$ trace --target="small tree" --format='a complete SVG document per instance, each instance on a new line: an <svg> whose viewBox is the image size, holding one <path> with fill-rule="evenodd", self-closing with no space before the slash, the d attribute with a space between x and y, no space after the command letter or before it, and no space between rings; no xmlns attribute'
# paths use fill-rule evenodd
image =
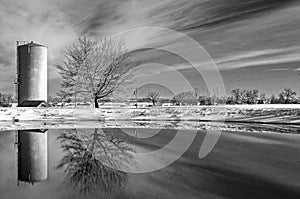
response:
<svg viewBox="0 0 300 199"><path fill-rule="evenodd" d="M153 104L154 105L158 102L160 95L158 92L149 92L147 95L147 97Z"/></svg>
<svg viewBox="0 0 300 199"><path fill-rule="evenodd" d="M132 75L132 69L138 64L131 61L131 57L126 48L123 42L117 42L110 39L103 39L99 42L84 37L79 39L69 47L65 51L64 55L65 59L63 63L58 65L57 66L62 77L60 96L64 99L74 95L75 99L81 95L88 96L93 100L95 108L99 108L98 100L110 96L129 80Z"/></svg>
<svg viewBox="0 0 300 199"><path fill-rule="evenodd" d="M236 104L241 104L242 102L242 91L241 93L240 89L235 89L231 91L231 103Z"/></svg>
<svg viewBox="0 0 300 199"><path fill-rule="evenodd" d="M197 104L197 99L198 101L196 93L193 91L188 91L186 92L182 92L176 95L172 98L173 103L179 105L181 104L190 105L192 104L193 105Z"/></svg>
<svg viewBox="0 0 300 199"><path fill-rule="evenodd" d="M58 103L62 101L61 97L59 96L49 96L47 101L53 103Z"/></svg>
<svg viewBox="0 0 300 199"><path fill-rule="evenodd" d="M199 97L198 95L198 100L201 106L202 105L206 105L206 97L201 95Z"/></svg>
<svg viewBox="0 0 300 199"><path fill-rule="evenodd" d="M284 91L279 94L279 99L280 103L289 104L289 103L293 103L293 102L295 99L297 94L295 90L294 92L291 88L284 88Z"/></svg>
<svg viewBox="0 0 300 199"><path fill-rule="evenodd" d="M242 97L246 100L242 100L245 102L243 103L251 104L255 104L257 102L259 95L258 96L259 91L256 89L251 89L249 90L244 90L244 94L242 95L245 97Z"/></svg>
<svg viewBox="0 0 300 199"><path fill-rule="evenodd" d="M8 94L4 94L0 93L0 106L3 107L8 107L12 104L10 103L15 103L16 101L16 100L12 95Z"/></svg>
<svg viewBox="0 0 300 199"><path fill-rule="evenodd" d="M231 96L229 96L227 100L227 104L254 104L258 101L259 95L259 91L256 89L244 90L246 89L241 90L239 89L235 89L231 91Z"/></svg>
<svg viewBox="0 0 300 199"><path fill-rule="evenodd" d="M182 102L179 96L178 95L174 95L176 96L173 96L171 100L174 106L175 105L180 105Z"/></svg>
<svg viewBox="0 0 300 199"><path fill-rule="evenodd" d="M177 94L172 97L173 104L177 105L181 105L184 104L185 100L185 92L180 92L182 93Z"/></svg>
<svg viewBox="0 0 300 199"><path fill-rule="evenodd" d="M270 102L270 104L275 104L279 103L279 101L274 94L272 94L269 100Z"/></svg>
<svg viewBox="0 0 300 199"><path fill-rule="evenodd" d="M267 102L267 98L265 93L261 93L258 100L258 104L266 104Z"/></svg>
<svg viewBox="0 0 300 199"><path fill-rule="evenodd" d="M214 102L212 101L216 101L216 98L215 98L208 96L200 95L199 97L198 95L198 100L201 106L202 105L213 105Z"/></svg>
<svg viewBox="0 0 300 199"><path fill-rule="evenodd" d="M227 101L227 97L225 96L219 96L217 99L217 103L223 105L228 103L226 103Z"/></svg>
<svg viewBox="0 0 300 199"><path fill-rule="evenodd" d="M196 105L198 100L198 96L196 92L192 91L188 91L184 93L184 102L188 105Z"/></svg>
<svg viewBox="0 0 300 199"><path fill-rule="evenodd" d="M229 96L227 97L226 98L226 104L233 105L235 104L235 100L233 96Z"/></svg>

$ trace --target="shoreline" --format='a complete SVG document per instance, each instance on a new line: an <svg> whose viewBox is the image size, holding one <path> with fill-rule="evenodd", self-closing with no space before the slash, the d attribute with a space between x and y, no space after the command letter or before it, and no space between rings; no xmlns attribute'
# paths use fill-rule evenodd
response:
<svg viewBox="0 0 300 199"><path fill-rule="evenodd" d="M96 123L119 124L117 126L139 123L156 123L161 128L165 122L169 126L174 123L179 125L187 123L193 123L193 125L201 123L223 123L229 125L233 123L238 124L238 123L251 125L255 124L260 125L287 125L300 126L300 105L275 105L237 105L215 106L188 106L156 107L145 108L125 107L100 107L99 109L87 108L26 108L22 107L16 108L0 108L0 129L19 129L31 127L36 128L47 128L58 127L70 123L74 126L84 123Z"/></svg>
<svg viewBox="0 0 300 199"><path fill-rule="evenodd" d="M63 122L59 121L58 122L50 121L38 121L8 122L0 122L0 132L13 130L17 131L18 130L43 129L83 129L106 128L135 129L143 129L147 128L152 129L195 130L208 131L206 130L221 131L238 132L242 133L246 132L259 133L273 133L296 134L300 134L300 129L298 125L286 124L281 125L281 124L244 123L242 122L216 122L212 121L206 122L178 121L180 122L168 121L161 122L157 121L67 121Z"/></svg>

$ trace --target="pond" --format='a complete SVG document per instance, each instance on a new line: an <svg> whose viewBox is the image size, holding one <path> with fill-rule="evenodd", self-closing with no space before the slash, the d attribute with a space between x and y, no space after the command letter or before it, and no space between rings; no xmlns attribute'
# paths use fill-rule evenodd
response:
<svg viewBox="0 0 300 199"><path fill-rule="evenodd" d="M205 128L198 130L181 130L169 128L162 129L148 128L106 128L34 129L7 131L0 131L0 192L1 198L57 198L159 198L281 198L300 198L300 136L298 127L288 127L277 126L259 127L255 125L232 124L230 127L224 128L212 150L204 157L199 158L199 151L208 132ZM180 140L173 142L179 134L181 135Z"/></svg>

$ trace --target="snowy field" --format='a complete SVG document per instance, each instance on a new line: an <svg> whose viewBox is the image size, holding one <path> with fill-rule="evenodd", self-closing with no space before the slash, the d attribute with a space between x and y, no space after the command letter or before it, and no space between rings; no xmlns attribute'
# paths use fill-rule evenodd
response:
<svg viewBox="0 0 300 199"><path fill-rule="evenodd" d="M71 108L0 108L0 126L7 128L8 127L21 129L26 126L39 125L33 127L39 127L45 125L48 127L55 126L68 126L70 124L80 126L81 123L98 121L102 125L110 125L114 126L123 125L122 122L130 126L130 122L135 124L135 122L145 122L160 123L177 122L177 123L206 121L211 122L234 122L251 123L274 124L279 124L300 125L300 105L229 105L227 106L185 106L140 108L130 107L101 107L97 110L90 108L73 109Z"/></svg>

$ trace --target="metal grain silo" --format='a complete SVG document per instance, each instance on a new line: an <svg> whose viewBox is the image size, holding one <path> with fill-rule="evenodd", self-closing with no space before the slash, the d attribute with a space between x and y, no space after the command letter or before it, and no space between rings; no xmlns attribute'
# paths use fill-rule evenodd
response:
<svg viewBox="0 0 300 199"><path fill-rule="evenodd" d="M48 163L47 144L47 130L19 130L17 136L17 143L18 149L17 156L18 182L33 183L42 181L47 179L48 172L47 161Z"/></svg>
<svg viewBox="0 0 300 199"><path fill-rule="evenodd" d="M26 43L22 45L17 44L17 75L18 101L18 106L25 100L29 101L32 100L40 100L47 101L47 47L32 42L30 43Z"/></svg>

